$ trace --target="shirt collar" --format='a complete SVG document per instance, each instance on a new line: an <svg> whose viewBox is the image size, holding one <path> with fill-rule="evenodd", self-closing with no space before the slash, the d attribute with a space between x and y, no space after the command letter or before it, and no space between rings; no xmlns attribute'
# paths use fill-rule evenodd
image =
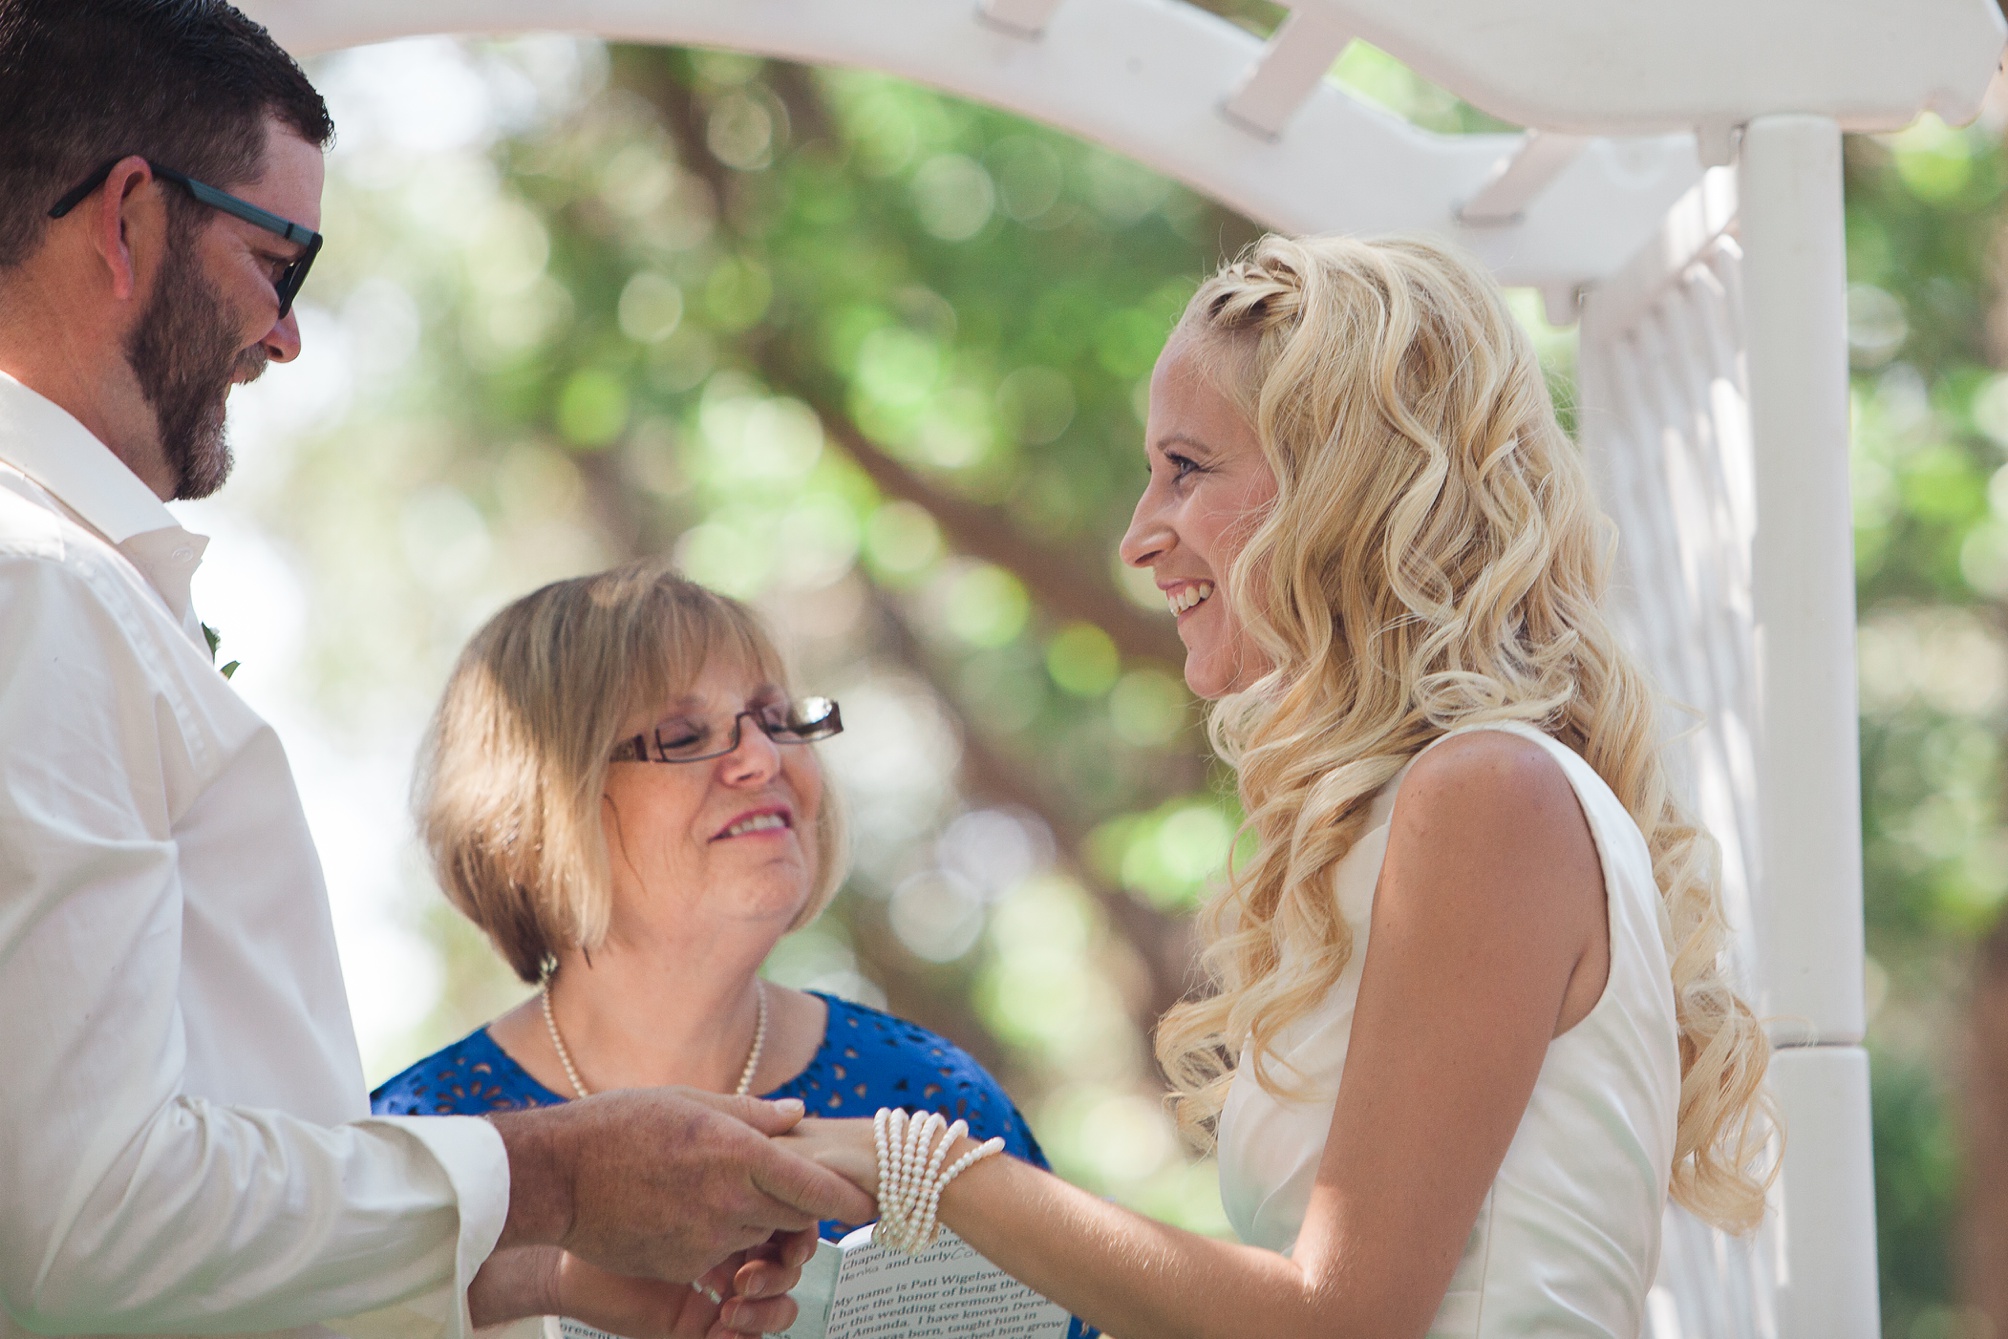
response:
<svg viewBox="0 0 2008 1339"><path fill-rule="evenodd" d="M209 648L191 603L191 582L208 540L187 532L151 489L69 412L6 374L0 372L0 461L27 476L85 525L96 530L138 570L197 647Z"/></svg>
<svg viewBox="0 0 2008 1339"><path fill-rule="evenodd" d="M179 522L147 485L72 415L42 395L0 371L0 460L19 469L117 546L137 534L169 528L181 529Z"/></svg>

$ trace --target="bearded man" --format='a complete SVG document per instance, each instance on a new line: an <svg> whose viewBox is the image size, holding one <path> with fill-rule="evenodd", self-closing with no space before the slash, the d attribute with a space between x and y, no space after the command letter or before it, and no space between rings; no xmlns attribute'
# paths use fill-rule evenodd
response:
<svg viewBox="0 0 2008 1339"><path fill-rule="evenodd" d="M302 348L292 303L316 255L328 113L304 73L262 30L220 0L0 0L0 1020L0 1334L269 1332L331 1324L368 1336L458 1339L473 1326L560 1311L633 1335L780 1330L793 1318L792 1286L821 1218L863 1221L872 1205L849 1184L768 1142L800 1118L800 1107L650 1090L492 1118L370 1119L318 862L280 743L216 670L189 592L204 544L162 504L212 494L228 476L227 393ZM687 1285L738 1292L722 1306Z"/></svg>

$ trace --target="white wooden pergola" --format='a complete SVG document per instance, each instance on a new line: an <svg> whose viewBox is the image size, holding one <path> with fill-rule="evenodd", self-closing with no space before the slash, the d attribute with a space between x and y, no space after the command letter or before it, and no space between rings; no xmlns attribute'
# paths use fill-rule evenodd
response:
<svg viewBox="0 0 2008 1339"><path fill-rule="evenodd" d="M1722 840L1739 967L1779 1045L1771 1076L1791 1130L1775 1211L1754 1244L1731 1241L1672 1210L1648 1327L1655 1339L1780 1335L1800 1339L1871 1339L1879 1334L1865 1029L1840 132L1896 130L1928 109L1955 123L1971 119L2000 59L2005 26L1993 0L1707 0L1651 5L1610 0L1299 0L1269 42L1178 0L238 0L300 55L409 35L552 30L883 70L1037 119L1124 153L1275 229L1296 233L1419 231L1447 236L1483 258L1503 283L1538 287L1554 321L1581 320L1581 435L1621 534L1628 623L1666 689L1705 717L1682 745L1701 811ZM1352 39L1370 41L1525 134L1445 136L1425 132L1351 96L1324 76Z"/></svg>

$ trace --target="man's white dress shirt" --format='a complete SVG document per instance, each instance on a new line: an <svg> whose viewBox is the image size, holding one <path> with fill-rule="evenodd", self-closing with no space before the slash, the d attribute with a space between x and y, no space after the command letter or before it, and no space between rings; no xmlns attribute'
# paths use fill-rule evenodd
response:
<svg viewBox="0 0 2008 1339"><path fill-rule="evenodd" d="M500 1235L509 1178L500 1136L480 1118L370 1118L319 862L279 739L215 669L188 595L203 546L114 455L59 406L0 374L0 1335L278 1331L327 1323L377 1339L459 1339L468 1332L465 1287Z"/></svg>

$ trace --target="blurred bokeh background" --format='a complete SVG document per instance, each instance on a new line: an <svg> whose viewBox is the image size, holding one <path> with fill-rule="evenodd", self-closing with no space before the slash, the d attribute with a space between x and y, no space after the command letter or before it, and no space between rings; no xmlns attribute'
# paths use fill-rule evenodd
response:
<svg viewBox="0 0 2008 1339"><path fill-rule="evenodd" d="M849 731L825 751L857 819L857 868L829 916L782 943L769 975L889 1007L957 1039L1003 1078L1065 1175L1196 1230L1224 1231L1211 1169L1175 1143L1147 1043L1153 1019L1189 986L1188 917L1222 864L1238 815L1179 674L1182 653L1160 597L1113 556L1144 471L1140 441L1145 379L1170 323L1202 275L1258 235L1252 224L1138 166L1039 126L881 76L545 36L493 42L404 41L316 62L339 126L326 203L327 248L299 308L308 352L233 398L238 474L219 497L181 510L214 540L196 590L243 693L284 735L327 868L349 989L372 1084L504 1009L526 993L436 893L404 807L415 743L454 654L481 620L534 585L640 554L673 553L691 576L756 603L782 635L806 689L841 698ZM2008 722L2008 96L1968 129L1935 121L1848 144L1848 236L1876 1149L1885 1333L1909 1339L1983 1335L2008 1277L2008 1106L2008 1020L2008 947L1986 951L2008 884L2002 729ZM1450 134L1499 125L1358 41L1334 75L1393 115ZM1515 294L1567 414L1575 338ZM1264 33L1279 13L1254 2L1209 5Z"/></svg>

